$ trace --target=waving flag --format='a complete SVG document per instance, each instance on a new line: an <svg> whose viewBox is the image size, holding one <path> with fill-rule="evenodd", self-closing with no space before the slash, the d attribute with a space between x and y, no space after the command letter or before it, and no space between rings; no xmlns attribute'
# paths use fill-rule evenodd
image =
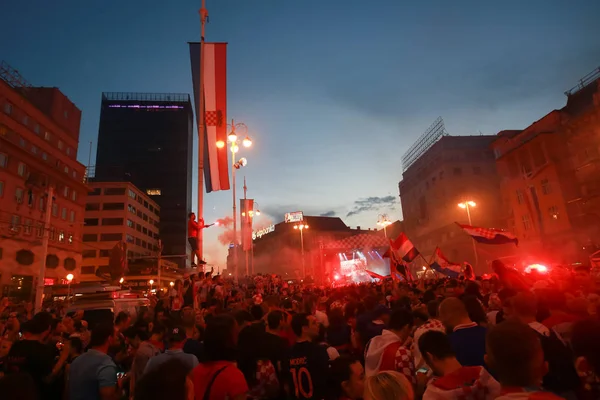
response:
<svg viewBox="0 0 600 400"><path fill-rule="evenodd" d="M451 278L459 278L461 271L461 267L459 264L450 262L438 247L435 251L433 261L431 264L432 269Z"/></svg>
<svg viewBox="0 0 600 400"><path fill-rule="evenodd" d="M393 241L390 240L390 252L395 256L397 260L402 260L408 263L412 262L419 255L418 251L412 243L407 237L404 233L400 233L397 239Z"/></svg>
<svg viewBox="0 0 600 400"><path fill-rule="evenodd" d="M515 243L513 244L518 245L518 240L515 235L507 231L499 229L491 228L474 227L472 226L455 223L476 241L480 243L487 244L491 244L495 245L500 244Z"/></svg>
<svg viewBox="0 0 600 400"><path fill-rule="evenodd" d="M226 73L226 57L227 43L204 43L203 73L204 77L204 110L199 110L200 88L200 43L189 43L196 116L197 120L204 112L204 144L203 165L205 186L207 194L214 191L230 190L227 158L228 152L227 146L217 149L217 142L222 141L227 144L227 96Z"/></svg>

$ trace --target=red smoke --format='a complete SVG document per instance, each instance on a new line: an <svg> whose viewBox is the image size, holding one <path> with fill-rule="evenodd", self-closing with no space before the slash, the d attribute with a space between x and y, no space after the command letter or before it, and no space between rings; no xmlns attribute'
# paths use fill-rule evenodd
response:
<svg viewBox="0 0 600 400"><path fill-rule="evenodd" d="M218 219L215 221L215 225L218 226L227 228L233 224L233 218L232 218L228 216L227 217Z"/></svg>

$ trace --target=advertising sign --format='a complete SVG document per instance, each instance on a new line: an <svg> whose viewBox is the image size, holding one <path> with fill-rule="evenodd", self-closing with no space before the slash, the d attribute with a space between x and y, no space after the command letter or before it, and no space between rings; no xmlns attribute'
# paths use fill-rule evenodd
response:
<svg viewBox="0 0 600 400"><path fill-rule="evenodd" d="M255 240L258 238L260 238L265 235L269 233L271 233L275 231L275 225L271 225L267 227L253 232L252 235L252 239Z"/></svg>
<svg viewBox="0 0 600 400"><path fill-rule="evenodd" d="M302 222L303 220L303 212L301 211L295 211L297 212L293 212L287 213L285 214L284 219L285 223L291 223Z"/></svg>

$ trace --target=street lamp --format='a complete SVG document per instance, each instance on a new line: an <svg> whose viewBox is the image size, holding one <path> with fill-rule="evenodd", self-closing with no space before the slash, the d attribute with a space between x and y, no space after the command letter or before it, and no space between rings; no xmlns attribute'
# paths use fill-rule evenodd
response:
<svg viewBox="0 0 600 400"><path fill-rule="evenodd" d="M240 142L237 133L241 133L245 136L241 143L244 147L248 148L252 146L252 140L246 135L248 130L247 126L243 123L235 123L233 119L228 125L230 132L227 137L227 141L229 142L232 161L232 181L233 211L233 225L234 247L234 269L235 267L236 277L238 273L238 258L237 227L236 204L236 170L247 165L247 158L240 158L236 163L236 155L239 151L239 146ZM217 148L221 150L225 148L225 142L221 140L216 142Z"/></svg>
<svg viewBox="0 0 600 400"><path fill-rule="evenodd" d="M150 288L150 293L152 293L152 289L153 291L152 287L154 283L154 280L152 279L149 280Z"/></svg>
<svg viewBox="0 0 600 400"><path fill-rule="evenodd" d="M301 250L302 266L303 276L305 279L306 275L305 263L304 252L303 231L309 228L309 226L305 224L301 223L302 224L294 225L294 229L298 230L300 231L301 243Z"/></svg>
<svg viewBox="0 0 600 400"><path fill-rule="evenodd" d="M69 301L70 293L70 289L71 283L74 278L74 275L72 274L68 274L66 277L68 284L67 300L67 304L69 304L70 300Z"/></svg>
<svg viewBox="0 0 600 400"><path fill-rule="evenodd" d="M472 226L471 214L470 209L476 207L477 204L474 201L470 200L469 200L459 203L458 202L458 207L466 210L469 225ZM473 240L473 247L475 258L475 265L478 265L478 257L475 240Z"/></svg>
<svg viewBox="0 0 600 400"><path fill-rule="evenodd" d="M387 238L387 232L386 230L387 226L391 225L392 223L387 215L388 214L380 214L379 216L378 214L378 219L377 224L384 227L383 228L385 237Z"/></svg>

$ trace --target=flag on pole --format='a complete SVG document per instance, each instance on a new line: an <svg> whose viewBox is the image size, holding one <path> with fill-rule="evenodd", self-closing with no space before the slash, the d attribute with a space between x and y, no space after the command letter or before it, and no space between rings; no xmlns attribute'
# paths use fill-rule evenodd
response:
<svg viewBox="0 0 600 400"><path fill-rule="evenodd" d="M254 204L254 199L240 199L240 211L241 231L241 235L242 247L243 251L248 251L252 249L252 225L253 217L250 212L253 212Z"/></svg>
<svg viewBox="0 0 600 400"><path fill-rule="evenodd" d="M476 241L480 243L487 244L491 244L495 245L500 244L515 243L513 244L518 245L518 240L515 235L510 232L501 229L489 228L476 227L455 223Z"/></svg>
<svg viewBox="0 0 600 400"><path fill-rule="evenodd" d="M204 110L199 110L200 88L200 43L189 43L196 116L199 125L200 112L204 113L204 148L203 165L205 186L207 194L214 191L230 190L228 163L228 147L218 148L216 142L221 141L227 144L227 96L226 73L227 43L208 43L204 42L204 51L203 69L204 81Z"/></svg>
<svg viewBox="0 0 600 400"><path fill-rule="evenodd" d="M459 278L461 271L461 267L459 264L450 262L438 247L437 247L434 253L433 261L430 266L434 270L451 278Z"/></svg>
<svg viewBox="0 0 600 400"><path fill-rule="evenodd" d="M418 251L412 243L403 232L394 241L390 240L390 252L395 255L397 260L402 260L408 263L412 262L419 255Z"/></svg>

